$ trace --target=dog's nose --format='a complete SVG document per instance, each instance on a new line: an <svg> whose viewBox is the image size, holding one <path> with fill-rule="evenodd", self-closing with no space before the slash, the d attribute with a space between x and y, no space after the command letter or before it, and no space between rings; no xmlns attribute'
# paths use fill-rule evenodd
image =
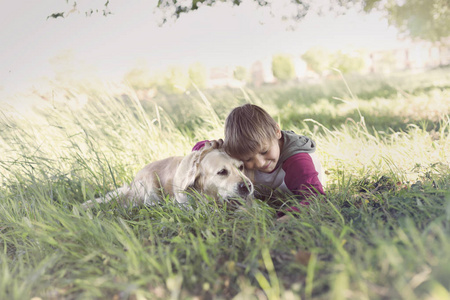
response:
<svg viewBox="0 0 450 300"><path fill-rule="evenodd" d="M238 191L241 196L245 196L249 195L252 190L252 188L251 183L248 183L242 182L238 184Z"/></svg>

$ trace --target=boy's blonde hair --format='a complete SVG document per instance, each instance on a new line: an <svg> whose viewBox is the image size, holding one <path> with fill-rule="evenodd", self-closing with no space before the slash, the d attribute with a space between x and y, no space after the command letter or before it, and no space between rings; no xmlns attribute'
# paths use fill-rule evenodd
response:
<svg viewBox="0 0 450 300"><path fill-rule="evenodd" d="M234 108L227 117L225 123L225 134L224 149L230 156L241 159L258 151L260 151L262 146L272 140L277 138L278 125L275 121L265 110L258 106L251 104L247 104Z"/></svg>

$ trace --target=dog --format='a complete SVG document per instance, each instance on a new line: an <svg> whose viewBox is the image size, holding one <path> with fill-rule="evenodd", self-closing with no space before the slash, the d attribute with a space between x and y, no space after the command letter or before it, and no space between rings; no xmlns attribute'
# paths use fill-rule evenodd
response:
<svg viewBox="0 0 450 300"><path fill-rule="evenodd" d="M106 203L116 198L122 206L135 205L153 205L159 202L168 195L179 203L183 204L189 201L188 192L196 192L202 195L204 199L212 198L220 202L227 201L234 204L236 198L251 199L254 189L251 179L245 173L243 162L231 157L216 143L210 143L199 150L192 152L186 156L175 156L150 163L137 173L130 186L126 185L99 198L85 202L81 205L85 209L92 207L97 203Z"/></svg>

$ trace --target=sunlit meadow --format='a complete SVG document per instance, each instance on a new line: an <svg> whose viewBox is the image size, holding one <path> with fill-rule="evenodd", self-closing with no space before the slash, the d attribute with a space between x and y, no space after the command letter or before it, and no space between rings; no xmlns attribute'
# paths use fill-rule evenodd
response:
<svg viewBox="0 0 450 300"><path fill-rule="evenodd" d="M3 106L0 115L0 299L200 299L450 299L450 79L448 68L420 74L403 74L386 77L343 77L337 71L333 78L309 84L290 84L267 87L203 91L194 88L181 95L159 95L143 101L135 90L120 84L99 84L92 88L55 86L53 96L45 99L39 107L25 114ZM326 197L318 198L308 207L285 223L276 222L274 207L256 200L236 211L213 204L195 204L191 210L180 207L170 199L156 206L125 209L112 203L87 211L81 209L80 204L132 180L135 173L149 162L170 156L187 154L198 140L222 138L224 120L230 108L248 102L262 105L283 128L314 137L328 178Z"/></svg>

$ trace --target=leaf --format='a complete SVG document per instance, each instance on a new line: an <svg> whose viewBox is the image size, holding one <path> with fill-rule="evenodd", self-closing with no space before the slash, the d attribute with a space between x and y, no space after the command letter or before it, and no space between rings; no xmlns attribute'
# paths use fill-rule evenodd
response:
<svg viewBox="0 0 450 300"><path fill-rule="evenodd" d="M311 253L303 250L298 250L296 254L295 255L295 261L296 261L300 263L305 266L307 266L309 263L311 257Z"/></svg>

